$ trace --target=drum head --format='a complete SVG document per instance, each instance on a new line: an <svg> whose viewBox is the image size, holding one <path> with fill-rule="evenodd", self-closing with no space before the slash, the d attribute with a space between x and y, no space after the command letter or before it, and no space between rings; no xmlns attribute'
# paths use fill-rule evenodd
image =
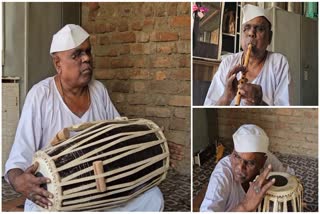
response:
<svg viewBox="0 0 320 214"><path fill-rule="evenodd" d="M52 211L57 210L54 206L61 204L59 203L61 192L60 194L61 188L58 188L58 184L59 178L57 177L59 173L54 173L53 169L55 169L55 166L53 162L49 161L48 161L50 157L44 152L42 151L38 151L35 156L33 160L33 163L38 161L39 165L35 175L38 177L45 177L50 179L51 181L50 183L42 185L42 187L54 195L54 199L48 199L52 202L53 206L48 208L49 209L40 208L44 211Z"/></svg>
<svg viewBox="0 0 320 214"><path fill-rule="evenodd" d="M277 179L276 180L275 183L266 193L274 196L277 196L288 195L294 192L298 186L298 182L296 177L284 172L270 172L267 179L270 180L273 178Z"/></svg>

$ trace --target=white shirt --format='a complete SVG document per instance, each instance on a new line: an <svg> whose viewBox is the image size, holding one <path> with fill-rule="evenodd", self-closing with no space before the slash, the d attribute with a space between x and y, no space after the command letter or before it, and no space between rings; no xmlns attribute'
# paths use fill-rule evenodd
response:
<svg viewBox="0 0 320 214"><path fill-rule="evenodd" d="M282 106L289 106L289 83L290 83L289 66L286 57L279 53L269 52L269 50L264 64L258 76L252 81L250 83L259 85L262 87L263 97L263 101L269 105ZM240 52L226 57L221 63L216 74L214 76L208 91L204 104L206 106L215 105L221 96L222 96L226 86L226 79L227 75L232 68L238 64L241 64L241 59L243 52ZM241 100L240 105L244 105L244 100ZM230 105L234 105L235 100L234 99ZM238 80L240 77L240 71L237 76Z"/></svg>
<svg viewBox="0 0 320 214"><path fill-rule="evenodd" d="M232 210L235 207L244 199L246 193L243 189L240 182L236 182L233 177L230 156L227 156L219 161L211 175L206 194L200 208L200 212L207 212L211 211L218 212L224 212ZM266 161L265 166L266 168L270 163L272 166L272 171L287 172L294 175L294 171L288 167L284 167L280 161L271 153L266 154L268 157Z"/></svg>
<svg viewBox="0 0 320 214"><path fill-rule="evenodd" d="M93 80L89 83L89 90L91 103L88 110L80 118L73 113L64 102L58 90L53 77L49 77L33 86L26 97L22 112L17 129L15 139L8 159L5 168L5 177L8 182L7 173L10 169L19 168L25 171L32 163L32 159L35 152L47 146L59 130L73 125L96 120L107 120L120 116L118 112L112 103L105 87L99 81ZM136 206L140 203L139 198L130 201L123 209L129 210L136 209L151 208L153 204L146 206ZM33 202L26 200L25 207L25 211L38 211L39 209ZM163 200L160 190L151 190L145 193L151 198L159 198ZM153 205L157 209L163 205L160 204ZM149 210L147 211L153 211L153 209Z"/></svg>

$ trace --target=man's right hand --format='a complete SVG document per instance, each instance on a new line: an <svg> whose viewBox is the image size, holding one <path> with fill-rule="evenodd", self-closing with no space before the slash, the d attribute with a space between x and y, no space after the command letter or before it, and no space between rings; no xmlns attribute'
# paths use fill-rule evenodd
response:
<svg viewBox="0 0 320 214"><path fill-rule="evenodd" d="M237 65L231 69L227 75L226 82L226 86L223 94L220 98L217 103L217 105L230 105L230 104L236 95L237 91L238 81L236 77L237 73L241 72L239 71L245 72L245 67L241 65Z"/></svg>
<svg viewBox="0 0 320 214"><path fill-rule="evenodd" d="M53 198L53 194L39 186L42 184L46 184L51 182L49 178L43 177L37 177L34 175L39 165L37 162L25 170L24 172L20 169L13 169L8 172L8 176L10 183L16 191L24 195L24 196L38 205L44 208L48 208L48 206L52 206L52 202L47 199L49 198Z"/></svg>
<svg viewBox="0 0 320 214"><path fill-rule="evenodd" d="M267 180L267 177L272 168L270 164L253 182L250 182L250 186L243 201L232 211L252 212L256 210L263 199L268 189L275 183L275 179L274 178L270 181Z"/></svg>

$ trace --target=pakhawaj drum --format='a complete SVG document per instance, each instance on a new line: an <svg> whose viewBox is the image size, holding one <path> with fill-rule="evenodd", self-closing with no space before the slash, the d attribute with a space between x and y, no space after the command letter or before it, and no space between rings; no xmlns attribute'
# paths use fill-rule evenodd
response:
<svg viewBox="0 0 320 214"><path fill-rule="evenodd" d="M34 162L37 161L39 166L36 176L42 176L50 178L52 182L42 187L54 194L53 205L47 209L50 211L67 211L104 210L118 206L135 197L158 184L165 179L167 171L169 167L169 152L167 142L161 130L156 124L149 120L143 119L122 119L118 120L109 120L83 124L66 128L59 132L49 147L42 151L38 151L34 157ZM73 136L69 137L70 132Z"/></svg>
<svg viewBox="0 0 320 214"><path fill-rule="evenodd" d="M302 205L303 199L303 188L298 178L294 176L287 173L281 172L271 172L268 176L268 181L275 177L276 181L274 184L267 192L262 202L258 208L258 212L286 212L290 211L297 212L301 212L303 207Z"/></svg>

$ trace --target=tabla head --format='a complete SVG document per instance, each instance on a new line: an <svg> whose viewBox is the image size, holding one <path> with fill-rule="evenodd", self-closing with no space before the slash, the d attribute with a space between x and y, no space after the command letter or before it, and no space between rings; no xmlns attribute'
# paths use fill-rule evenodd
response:
<svg viewBox="0 0 320 214"><path fill-rule="evenodd" d="M270 180L274 178L276 179L275 183L274 184L267 192L267 194L269 194L273 196L277 196L286 195L290 194L295 191L298 186L298 181L296 177L284 172L270 172L267 179Z"/></svg>

